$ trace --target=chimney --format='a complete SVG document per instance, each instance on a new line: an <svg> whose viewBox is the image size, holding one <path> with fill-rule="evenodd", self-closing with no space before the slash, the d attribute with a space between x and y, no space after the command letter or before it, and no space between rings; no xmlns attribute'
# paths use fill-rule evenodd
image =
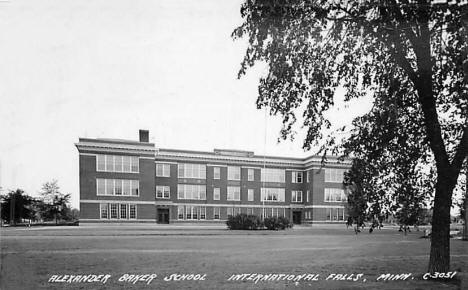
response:
<svg viewBox="0 0 468 290"><path fill-rule="evenodd" d="M144 130L140 129L139 132L139 142L143 142L148 143L149 141L149 132L148 130Z"/></svg>

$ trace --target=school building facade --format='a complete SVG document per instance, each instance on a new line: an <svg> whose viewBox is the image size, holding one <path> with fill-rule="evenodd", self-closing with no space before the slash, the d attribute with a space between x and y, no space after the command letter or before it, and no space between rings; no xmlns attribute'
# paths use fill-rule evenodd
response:
<svg viewBox="0 0 468 290"><path fill-rule="evenodd" d="M340 161L334 157L329 157L325 166L321 167L321 157L293 158L266 156L259 156L249 151L215 149L211 152L206 152L156 148L154 144L149 142L149 131L140 130L140 139L135 141L112 139L103 139L79 138L79 142L75 144L79 152L80 222L143 222L166 223L189 222L224 222L228 216L240 213L253 214L264 217L285 216L295 223L336 223L345 221L346 191L342 184L343 174L350 166L350 161Z"/></svg>

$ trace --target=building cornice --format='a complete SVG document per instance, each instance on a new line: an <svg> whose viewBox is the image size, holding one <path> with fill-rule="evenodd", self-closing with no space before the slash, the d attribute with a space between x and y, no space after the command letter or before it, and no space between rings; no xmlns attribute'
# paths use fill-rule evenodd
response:
<svg viewBox="0 0 468 290"><path fill-rule="evenodd" d="M103 142L88 142L90 141L80 139L80 142L76 143L75 144L79 152L94 152L111 153L109 152L116 153L129 153L150 155L154 156L156 151L157 151L153 145L143 144L127 144L123 143Z"/></svg>
<svg viewBox="0 0 468 290"><path fill-rule="evenodd" d="M285 167L290 169L305 170L322 167L322 156L314 155L304 158L254 155L252 151L232 150L228 150L216 149L212 152L171 149L157 149L153 143L111 139L99 139L79 138L79 142L74 144L80 153L121 153L145 155L151 158L154 158L156 162L205 162L209 164L213 164L220 163L226 165L261 167L265 166L272 167ZM340 160L338 157L332 156L326 159L325 167L332 166L336 167L349 168L351 163L351 159Z"/></svg>

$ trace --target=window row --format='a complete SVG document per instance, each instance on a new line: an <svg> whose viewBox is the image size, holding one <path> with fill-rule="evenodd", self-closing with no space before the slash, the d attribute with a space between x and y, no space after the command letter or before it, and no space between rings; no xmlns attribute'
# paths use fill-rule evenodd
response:
<svg viewBox="0 0 468 290"><path fill-rule="evenodd" d="M227 186L227 200L230 201L240 201L240 187L233 187L229 186L228 188Z"/></svg>
<svg viewBox="0 0 468 290"><path fill-rule="evenodd" d="M329 202L346 202L347 200L346 194L345 193L343 189L335 188L325 188L324 191L324 201Z"/></svg>
<svg viewBox="0 0 468 290"><path fill-rule="evenodd" d="M126 156L98 155L98 171L125 172L139 172L138 157ZM189 178L206 179L206 165L200 164L178 164L178 178ZM285 183L285 170L281 169L261 168L261 182L268 182ZM343 182L345 169L335 169L325 169L325 182L332 182L339 183ZM156 163L156 177L170 177L170 164L160 163ZM241 180L241 167L231 166L227 166L227 174L228 180ZM291 171L291 183L304 183L304 172L300 171ZM221 179L221 167L213 167L213 179ZM248 181L254 181L254 169L248 167L247 176ZM306 171L306 182L309 182L309 177Z"/></svg>
<svg viewBox="0 0 468 290"><path fill-rule="evenodd" d="M200 206L178 206L178 219L181 220L205 220L206 218L206 207Z"/></svg>
<svg viewBox="0 0 468 290"><path fill-rule="evenodd" d="M228 179L229 180L241 180L241 168L239 167L228 166L227 169L228 175L227 173Z"/></svg>
<svg viewBox="0 0 468 290"><path fill-rule="evenodd" d="M240 200L240 187L228 187L227 190L227 200L241 201ZM220 200L220 188L213 188L213 200ZM248 189L248 201L254 201L254 189Z"/></svg>
<svg viewBox="0 0 468 290"><path fill-rule="evenodd" d="M281 169L263 168L261 170L261 181L264 182L270 182L285 183L285 170Z"/></svg>
<svg viewBox="0 0 468 290"><path fill-rule="evenodd" d="M206 165L198 164L182 163L184 164L178 164L178 178L187 178L206 179ZM261 181L266 182L285 183L285 170L281 169L263 168L261 170ZM342 169L325 169L325 182L342 182L344 170ZM241 167L233 166L227 166L227 176L228 180L233 180L237 181L241 180ZM156 163L156 177L170 177L170 164L164 163ZM304 172L300 171L291 171L292 176L291 183L304 183ZM213 179L221 180L221 167L213 167ZM254 168L247 168L247 181L254 181L255 179ZM306 171L305 176L305 182L309 182L309 176Z"/></svg>
<svg viewBox="0 0 468 290"><path fill-rule="evenodd" d="M327 220L330 221L344 221L345 219L345 213L344 208L327 208L326 210L327 216Z"/></svg>
<svg viewBox="0 0 468 290"><path fill-rule="evenodd" d="M279 216L285 217L286 215L286 209L284 208L258 208L257 213L259 216L266 217L281 217ZM246 213L248 215L254 215L255 213L253 208L245 208L245 210L239 207L228 207L227 210L227 216L234 216L242 213Z"/></svg>
<svg viewBox="0 0 468 290"><path fill-rule="evenodd" d="M344 178L344 172L346 172L346 170L342 169L325 169L325 182L329 182L342 183Z"/></svg>
<svg viewBox="0 0 468 290"><path fill-rule="evenodd" d="M138 181L124 180L98 179L98 195L138 195ZM178 198L183 199L206 200L206 185L178 184ZM265 201L284 202L285 198L285 189L281 188L261 188L261 201ZM347 198L344 190L337 188L324 188L324 201L329 202L346 202ZM241 192L240 187L232 186L228 186L226 200L229 201L241 201ZM156 188L156 198L170 199L170 186L158 186ZM293 190L291 193L291 202L303 203L303 191ZM220 188L216 186L213 190L213 200L220 200ZM248 189L247 194L247 201L254 201L254 189ZM309 202L310 198L310 192L306 191L306 202ZM129 184L129 182L136 182L135 187L133 187L133 183ZM127 194L131 188L133 190L131 194ZM124 185L120 185L122 181Z"/></svg>
<svg viewBox="0 0 468 290"><path fill-rule="evenodd" d="M139 196L139 180L117 179L96 179L97 189L97 195L106 195L129 196Z"/></svg>
<svg viewBox="0 0 468 290"><path fill-rule="evenodd" d="M225 212L227 216L234 216L243 213L250 215L258 214L259 216L266 217L286 217L286 208L258 208L255 213L254 208L227 207ZM205 220L207 217L207 211L205 206L179 205L177 209L178 211L178 220ZM217 220L221 219L221 207L213 207L211 213L212 217L208 217Z"/></svg>
<svg viewBox="0 0 468 290"><path fill-rule="evenodd" d="M178 164L178 177L181 178L191 178L202 179L206 179L206 166L202 164Z"/></svg>
<svg viewBox="0 0 468 290"><path fill-rule="evenodd" d="M112 172L139 173L139 157L137 156L108 155L98 154L96 159L97 165L96 164L97 171Z"/></svg>
<svg viewBox="0 0 468 290"><path fill-rule="evenodd" d="M262 188L261 191L261 201L267 201L280 202L284 202L285 200L285 189L283 188Z"/></svg>
<svg viewBox="0 0 468 290"><path fill-rule="evenodd" d="M178 187L178 199L183 199L202 200L206 200L206 186L204 185L197 185L183 184L179 184Z"/></svg>
<svg viewBox="0 0 468 290"><path fill-rule="evenodd" d="M100 206L100 218L103 219L136 219L137 217L137 206L134 204L130 204L108 203L101 203Z"/></svg>

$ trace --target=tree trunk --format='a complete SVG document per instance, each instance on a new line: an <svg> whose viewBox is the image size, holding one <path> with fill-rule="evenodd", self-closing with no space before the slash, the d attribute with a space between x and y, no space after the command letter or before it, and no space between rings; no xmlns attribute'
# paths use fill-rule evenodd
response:
<svg viewBox="0 0 468 290"><path fill-rule="evenodd" d="M431 245L428 272L432 273L437 272L448 272L450 267L450 217L451 199L453 187L448 184L449 182L445 177L439 175L436 187L435 199L434 204L432 222Z"/></svg>
<svg viewBox="0 0 468 290"><path fill-rule="evenodd" d="M465 212L464 221L464 234L463 238L464 240L468 240L468 167L467 169L465 179L465 191L464 208ZM468 73L467 71L467 75L468 77Z"/></svg>

